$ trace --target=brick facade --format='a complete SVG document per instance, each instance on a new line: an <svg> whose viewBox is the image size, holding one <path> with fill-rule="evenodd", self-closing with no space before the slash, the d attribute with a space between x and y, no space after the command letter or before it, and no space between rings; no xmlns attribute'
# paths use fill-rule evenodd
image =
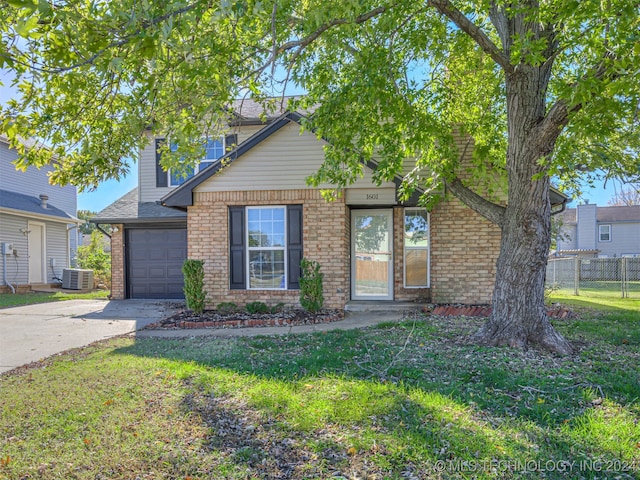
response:
<svg viewBox="0 0 640 480"><path fill-rule="evenodd" d="M325 306L329 308L343 308L350 299L350 275L351 229L350 210L342 198L330 203L325 201L318 190L301 189L297 190L194 193L194 204L188 211L188 258L205 260L205 282L209 297L207 308L214 308L219 302L233 302L241 306L253 301L262 301L271 305L282 302L288 305L299 305L299 290L233 290L229 289L228 207L235 206L303 204L303 245L305 257L318 261L324 274ZM400 301L420 300L425 302L479 304L490 303L495 275L495 266L500 244L500 229L454 199L438 204L430 215L431 268L430 272L431 288L404 288L403 256L404 207L393 207L394 266L394 299ZM112 225L118 229L111 237L112 275L111 298L125 299L124 230L123 225Z"/></svg>
<svg viewBox="0 0 640 480"><path fill-rule="evenodd" d="M253 301L261 301L271 305L282 302L288 305L299 305L299 290L230 290L229 285L229 249L228 245L229 231L228 208L232 206L273 205L303 205L303 254L305 258L318 261L324 274L324 284L325 306L329 308L342 308L349 299L349 259L347 246L349 239L349 212L342 198L329 203L322 198L318 190L308 189L293 190L224 192L200 192L194 194L194 205L188 208L188 258L205 260L205 287L209 296L208 308L214 308L219 302L233 302L241 306Z"/></svg>
<svg viewBox="0 0 640 480"><path fill-rule="evenodd" d="M111 234L111 299L120 300L125 298L125 276L124 253L124 230L123 225L112 225L114 228Z"/></svg>
<svg viewBox="0 0 640 480"><path fill-rule="evenodd" d="M431 274L432 302L439 303L485 304L491 302L496 270L496 261L499 253L501 234L499 227L491 223L452 197L449 201L440 203L431 213Z"/></svg>

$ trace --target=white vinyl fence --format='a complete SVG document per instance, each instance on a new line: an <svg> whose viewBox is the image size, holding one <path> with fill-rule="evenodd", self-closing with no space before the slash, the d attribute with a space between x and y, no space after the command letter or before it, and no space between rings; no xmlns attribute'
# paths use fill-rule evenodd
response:
<svg viewBox="0 0 640 480"><path fill-rule="evenodd" d="M545 286L563 293L571 293L577 295L607 297L640 298L640 258L621 257L617 258L584 258L573 257L569 258L554 258L549 260L546 273Z"/></svg>

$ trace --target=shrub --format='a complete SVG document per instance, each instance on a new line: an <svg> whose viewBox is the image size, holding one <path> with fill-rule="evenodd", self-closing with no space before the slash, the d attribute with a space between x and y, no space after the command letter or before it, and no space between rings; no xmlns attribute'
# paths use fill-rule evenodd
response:
<svg viewBox="0 0 640 480"><path fill-rule="evenodd" d="M217 304L216 308L220 314L231 314L237 312L238 308L237 304L236 304L232 302L222 302L218 304Z"/></svg>
<svg viewBox="0 0 640 480"><path fill-rule="evenodd" d="M279 313L283 311L285 308L285 303L281 302L278 302L277 304L270 307L270 312L273 314Z"/></svg>
<svg viewBox="0 0 640 480"><path fill-rule="evenodd" d="M302 275L300 279L300 302L303 308L307 311L314 314L319 312L322 308L324 303L323 290L323 273L320 272L320 266L318 262L314 260L308 260L303 258L300 263L302 271Z"/></svg>
<svg viewBox="0 0 640 480"><path fill-rule="evenodd" d="M250 314L260 314L269 313L270 311L269 307L263 302L257 301L255 302L251 302L246 305L246 311Z"/></svg>
<svg viewBox="0 0 640 480"><path fill-rule="evenodd" d="M83 246L79 246L77 250L77 267L84 269L91 269L94 273L94 284L99 285L103 285L109 289L111 285L111 257L110 253L104 251L104 241L103 234L96 230L91 233L89 245Z"/></svg>
<svg viewBox="0 0 640 480"><path fill-rule="evenodd" d="M187 307L192 310L197 314L203 313L206 300L206 293L204 290L204 260L187 259L184 263L182 269L184 277L184 291Z"/></svg>

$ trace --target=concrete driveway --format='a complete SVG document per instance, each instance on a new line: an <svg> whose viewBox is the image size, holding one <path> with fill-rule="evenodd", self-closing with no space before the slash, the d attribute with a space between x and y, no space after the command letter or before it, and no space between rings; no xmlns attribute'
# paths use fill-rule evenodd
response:
<svg viewBox="0 0 640 480"><path fill-rule="evenodd" d="M81 347L99 340L132 332L171 314L174 303L154 300L124 300L118 301L96 300L70 300L61 302L56 302L0 309L0 373L64 351L73 348Z"/></svg>

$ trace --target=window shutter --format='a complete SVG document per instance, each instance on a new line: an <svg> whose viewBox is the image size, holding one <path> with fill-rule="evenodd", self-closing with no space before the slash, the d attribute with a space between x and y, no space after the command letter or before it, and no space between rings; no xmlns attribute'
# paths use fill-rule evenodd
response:
<svg viewBox="0 0 640 480"><path fill-rule="evenodd" d="M231 134L226 136L225 135L224 146L224 152L225 154L229 152L231 150L236 148L237 144L238 137L237 134Z"/></svg>
<svg viewBox="0 0 640 480"><path fill-rule="evenodd" d="M168 187L168 174L163 168L160 162L161 158L160 148L166 139L156 139L155 142L156 171L156 187Z"/></svg>
<svg viewBox="0 0 640 480"><path fill-rule="evenodd" d="M303 205L291 205L287 207L287 260L288 270L287 274L288 280L288 289L300 289L299 281L301 273L300 263L303 255L303 233L302 229L303 223Z"/></svg>
<svg viewBox="0 0 640 480"><path fill-rule="evenodd" d="M245 207L229 207L229 231L230 261L230 289L246 289L246 281L245 260L246 256L245 247Z"/></svg>

